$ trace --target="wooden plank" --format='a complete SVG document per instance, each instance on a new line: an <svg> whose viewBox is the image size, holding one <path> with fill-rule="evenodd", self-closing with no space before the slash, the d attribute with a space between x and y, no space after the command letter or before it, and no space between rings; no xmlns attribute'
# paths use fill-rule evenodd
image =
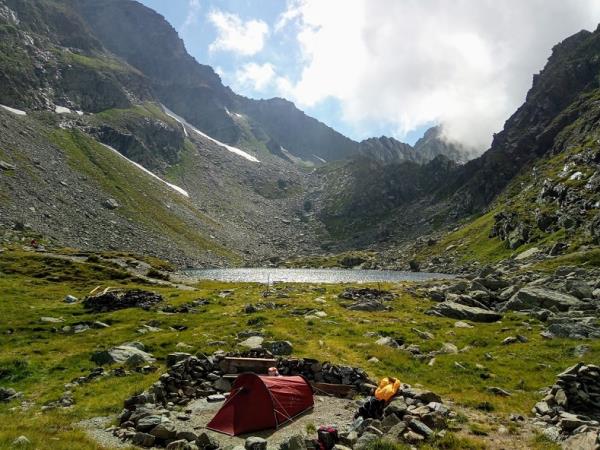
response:
<svg viewBox="0 0 600 450"><path fill-rule="evenodd" d="M230 357L226 357L225 360L235 364L239 366L263 366L268 367L276 365L277 361L276 359L268 358L252 358Z"/></svg>
<svg viewBox="0 0 600 450"><path fill-rule="evenodd" d="M356 393L355 386L351 385L333 384L327 383L311 382L316 394L324 393L338 397L348 397Z"/></svg>
<svg viewBox="0 0 600 450"><path fill-rule="evenodd" d="M246 358L226 357L220 364L221 369L226 373L230 373L253 372L261 374L266 374L269 367L276 366L278 361L274 359L258 358Z"/></svg>

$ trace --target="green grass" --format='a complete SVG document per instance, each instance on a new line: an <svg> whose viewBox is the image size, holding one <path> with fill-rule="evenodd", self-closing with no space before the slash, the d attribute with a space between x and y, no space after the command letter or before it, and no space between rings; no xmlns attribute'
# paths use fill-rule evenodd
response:
<svg viewBox="0 0 600 450"><path fill-rule="evenodd" d="M98 448L72 425L85 418L117 413L126 397L151 385L164 371L164 359L181 342L191 345L194 352L210 353L217 349L210 341L224 340L226 351L235 348L237 332L250 328L262 328L268 338L291 340L296 355L364 367L375 379L390 374L408 383L422 385L467 408L475 408L485 402L493 406L494 414L504 415L514 412L527 414L540 396L539 389L552 384L557 373L579 360L571 354L580 341L565 339L543 340L539 335L543 324L515 314L507 314L501 323L477 324L471 329L454 329L454 320L427 316L424 312L434 303L410 295L404 285L382 285L400 295L391 302L394 311L371 313L345 310L336 298L346 285L319 285L325 292L313 285L287 284L287 298L268 298L287 307L253 314L240 314L245 304L263 301L261 284L201 282L193 292L168 287L148 286L130 277L125 277L103 261L78 263L14 249L0 254L0 316L11 320L0 322L0 368L0 384L24 392L26 400L36 402L29 411L10 410L16 404L0 405L0 449L22 434L26 434L39 449L52 439L53 448ZM74 389L76 405L71 409L40 412L40 406L61 396L65 383L90 371L94 365L89 359L92 351L139 339L158 358L159 372L147 375L136 374L122 378L106 377ZM165 315L154 311L129 309L105 313L89 313L79 304L66 304L62 300L67 293L81 298L98 285L150 289L162 294L167 304L178 305L203 297L211 302L198 313ZM403 352L375 344L375 338L364 336L372 331L403 336L408 344L419 344L423 352L439 349L443 343L450 342L465 350L457 354L438 355L433 368ZM110 324L109 329L92 329L77 335L62 333L61 326L97 320ZM318 308L328 313L326 318L308 320L290 313L291 308ZM529 339L529 343L504 346L500 344L504 337L520 333ZM150 320L157 320L162 331L140 335L135 331ZM589 341L590 350L585 359L590 362L600 360L600 341ZM512 392L511 397L496 397L485 389L490 386L497 386ZM435 448L456 448L457 437L445 437ZM432 333L435 339L423 341L410 330L415 327ZM42 316L63 317L62 324L40 322ZM232 296L221 298L218 294L225 289L234 289ZM187 330L178 332L171 329L172 325L187 325ZM327 304L314 302L317 297L325 297ZM374 355L381 363L367 362ZM486 352L494 356L490 361L485 356Z"/></svg>
<svg viewBox="0 0 600 450"><path fill-rule="evenodd" d="M514 252L507 247L506 243L497 238L490 238L489 234L494 223L494 215L498 212L494 210L470 220L456 231L448 234L433 246L424 248L418 257L421 259L427 256L440 255L447 252L459 255L460 260L464 262L474 260L488 263L495 262L508 257ZM451 245L454 248L448 249Z"/></svg>
<svg viewBox="0 0 600 450"><path fill-rule="evenodd" d="M107 72L133 72L141 75L141 73L131 66L128 65L119 60L102 55L94 56L88 56L81 54L65 51L63 51L61 56L64 62L71 64L85 67L96 71Z"/></svg>
<svg viewBox="0 0 600 450"><path fill-rule="evenodd" d="M596 248L590 250L578 251L564 255L559 256L555 258L546 260L535 264L532 268L543 271L551 272L562 266L593 267L600 267L600 248Z"/></svg>
<svg viewBox="0 0 600 450"><path fill-rule="evenodd" d="M118 125L125 125L134 120L149 118L159 120L168 124L175 128L180 128L180 124L176 120L165 114L160 106L154 103L146 102L147 103L140 104L127 108L118 108L106 110L96 114L96 118Z"/></svg>

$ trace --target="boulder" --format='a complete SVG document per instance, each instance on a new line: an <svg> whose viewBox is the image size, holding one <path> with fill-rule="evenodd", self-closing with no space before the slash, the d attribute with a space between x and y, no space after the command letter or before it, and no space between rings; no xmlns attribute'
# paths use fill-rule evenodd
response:
<svg viewBox="0 0 600 450"><path fill-rule="evenodd" d="M130 290L113 290L85 297L83 301L84 308L96 312L104 312L127 308L136 307L144 309L149 309L156 304L162 302L162 296L152 292L135 289Z"/></svg>
<svg viewBox="0 0 600 450"><path fill-rule="evenodd" d="M136 430L141 431L148 431L153 429L159 425L163 422L163 416L156 414L151 414L153 415L148 415L139 419L136 425Z"/></svg>
<svg viewBox="0 0 600 450"><path fill-rule="evenodd" d="M355 444L353 448L355 450L365 450L369 447L371 443L380 438L378 437L381 437L377 434L369 432L364 432L358 439Z"/></svg>
<svg viewBox="0 0 600 450"><path fill-rule="evenodd" d="M555 308L561 311L566 311L575 306L579 306L583 303L579 299L571 295L545 288L532 286L527 286L520 289L501 309L502 311L513 310L519 311L544 308L545 309Z"/></svg>
<svg viewBox="0 0 600 450"><path fill-rule="evenodd" d="M280 444L280 450L307 450L307 448L304 437L299 434L295 434L286 439L285 441Z"/></svg>
<svg viewBox="0 0 600 450"><path fill-rule="evenodd" d="M132 438L132 442L134 445L138 445L144 447L151 447L153 446L155 441L155 437L147 433L139 432L134 434Z"/></svg>
<svg viewBox="0 0 600 450"><path fill-rule="evenodd" d="M372 312L375 311L389 311L391 308L385 305L381 301L375 300L362 300L351 304L351 305L347 306L347 310Z"/></svg>
<svg viewBox="0 0 600 450"><path fill-rule="evenodd" d="M168 355L167 354L166 360L166 364L168 368L173 366L177 363L190 357L191 355L192 354L181 352L176 352Z"/></svg>
<svg viewBox="0 0 600 450"><path fill-rule="evenodd" d="M429 427L419 420L415 419L412 419L409 423L409 425L410 429L417 433L426 438L428 438L433 435L433 430Z"/></svg>
<svg viewBox="0 0 600 450"><path fill-rule="evenodd" d="M154 436L158 439L164 441L172 439L176 436L176 430L174 424L166 421L159 424L152 429L149 433Z"/></svg>
<svg viewBox="0 0 600 450"><path fill-rule="evenodd" d="M492 311L481 308L463 305L461 304L449 301L445 301L434 306L428 313L435 315L464 320L468 320L476 322L495 322L501 319L502 315Z"/></svg>
<svg viewBox="0 0 600 450"><path fill-rule="evenodd" d="M399 348L400 345L396 342L396 340L391 337L387 336L378 339L376 342L377 345L388 346L394 348Z"/></svg>
<svg viewBox="0 0 600 450"><path fill-rule="evenodd" d="M240 345L246 347L250 349L261 348L264 338L259 336L252 336L241 342L240 341Z"/></svg>
<svg viewBox="0 0 600 450"><path fill-rule="evenodd" d="M406 388L401 391L403 396L415 399L420 401L423 403L427 404L431 402L441 403L442 401L441 397L435 393L431 391L418 389L414 388Z"/></svg>
<svg viewBox="0 0 600 450"><path fill-rule="evenodd" d="M107 350L94 352L90 359L98 365L115 364L123 364L135 367L144 364L155 362L155 360L152 355L136 347L129 343Z"/></svg>
<svg viewBox="0 0 600 450"><path fill-rule="evenodd" d="M567 279L565 287L567 292L571 295L580 299L593 297L593 290L584 280L574 279Z"/></svg>
<svg viewBox="0 0 600 450"><path fill-rule="evenodd" d="M195 442L200 450L214 450L219 448L219 443L214 438L210 436L205 432L202 432L198 437Z"/></svg>
<svg viewBox="0 0 600 450"><path fill-rule="evenodd" d="M575 435L565 440L562 444L562 448L565 450L593 450L597 449L600 445L599 438L599 430L590 430Z"/></svg>
<svg viewBox="0 0 600 450"><path fill-rule="evenodd" d="M10 388L6 388L0 387L0 402L8 402L18 398L22 395L15 390L16 389Z"/></svg>
<svg viewBox="0 0 600 450"><path fill-rule="evenodd" d="M263 347L274 355L278 356L291 355L293 350L293 345L288 341L268 341L263 344Z"/></svg>
<svg viewBox="0 0 600 450"><path fill-rule="evenodd" d="M259 437L253 436L246 438L244 445L245 450L266 450L267 448L267 441L264 439Z"/></svg>
<svg viewBox="0 0 600 450"><path fill-rule="evenodd" d="M17 448L25 448L29 447L31 443L29 439L26 436L22 435L18 437L12 442L12 447Z"/></svg>
<svg viewBox="0 0 600 450"><path fill-rule="evenodd" d="M116 200L112 198L107 198L102 204L105 208L110 209L116 209L120 207L120 205Z"/></svg>

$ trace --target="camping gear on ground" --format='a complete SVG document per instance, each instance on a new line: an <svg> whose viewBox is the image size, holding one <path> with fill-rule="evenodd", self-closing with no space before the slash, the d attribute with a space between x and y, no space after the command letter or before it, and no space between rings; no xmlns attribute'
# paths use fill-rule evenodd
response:
<svg viewBox="0 0 600 450"><path fill-rule="evenodd" d="M252 373L245 373L238 376L234 382L229 397L207 426L209 429L232 436L266 429L277 428L314 406L313 391L308 381L303 376L262 376Z"/></svg>
<svg viewBox="0 0 600 450"><path fill-rule="evenodd" d="M321 450L331 450L338 441L338 432L336 428L331 426L320 426L317 431L319 445Z"/></svg>
<svg viewBox="0 0 600 450"><path fill-rule="evenodd" d="M398 391L401 385L400 380L392 377L385 377L381 379L378 387L375 392L375 397L379 400L389 401Z"/></svg>
<svg viewBox="0 0 600 450"><path fill-rule="evenodd" d="M360 407L355 415L355 418L360 417L364 419L370 418L377 419L382 419L383 415L384 408L386 403L385 400L380 400L374 397L370 396L366 400Z"/></svg>

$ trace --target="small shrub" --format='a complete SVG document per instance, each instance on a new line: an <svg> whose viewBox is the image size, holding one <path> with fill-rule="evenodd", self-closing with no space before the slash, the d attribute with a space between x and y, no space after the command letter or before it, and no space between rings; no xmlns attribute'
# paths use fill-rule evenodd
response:
<svg viewBox="0 0 600 450"><path fill-rule="evenodd" d="M251 318L247 321L247 325L250 326L259 326L264 325L267 321L267 319L265 317L261 316L257 316L252 318Z"/></svg>
<svg viewBox="0 0 600 450"><path fill-rule="evenodd" d="M476 405L476 409L487 412L491 412L495 410L495 408L493 404L489 402L485 401L482 402Z"/></svg>
<svg viewBox="0 0 600 450"><path fill-rule="evenodd" d="M473 423L469 425L470 432L475 435L482 436L487 436L489 432L489 427L486 426L482 424L477 423Z"/></svg>
<svg viewBox="0 0 600 450"><path fill-rule="evenodd" d="M159 271L153 268L149 269L146 275L151 278L158 279L166 281L170 281L170 276Z"/></svg>
<svg viewBox="0 0 600 450"><path fill-rule="evenodd" d="M99 263L100 261L100 259L98 255L93 254L88 256L86 261L89 263Z"/></svg>
<svg viewBox="0 0 600 450"><path fill-rule="evenodd" d="M16 382L24 379L28 377L33 373L27 361L23 359L17 359L9 361L0 364L0 380L8 382Z"/></svg>

